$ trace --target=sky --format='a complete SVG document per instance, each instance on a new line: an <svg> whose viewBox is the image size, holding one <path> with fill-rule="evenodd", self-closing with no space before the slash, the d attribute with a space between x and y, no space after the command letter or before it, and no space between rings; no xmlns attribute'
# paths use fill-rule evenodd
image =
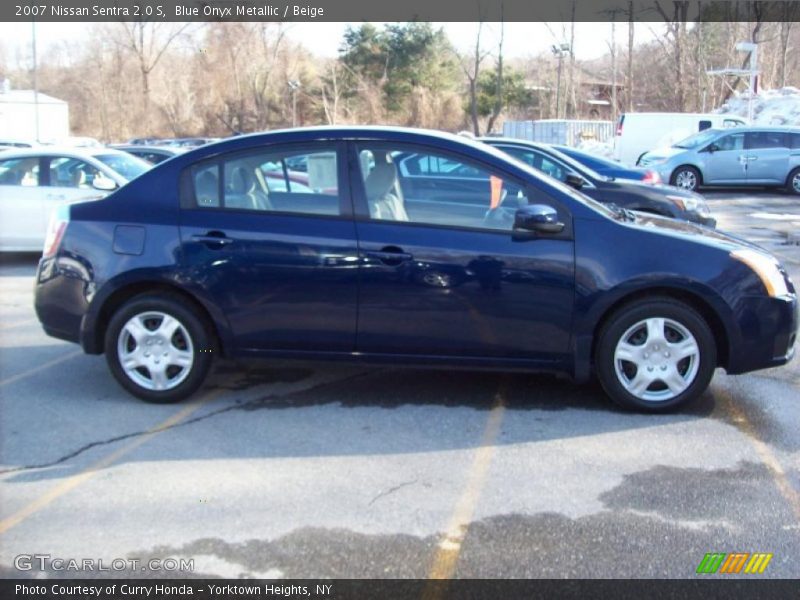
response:
<svg viewBox="0 0 800 600"><path fill-rule="evenodd" d="M508 58L526 58L549 50L551 44L569 41L569 23L547 23L536 22L532 23L505 23L504 55ZM337 55L344 31L348 23L296 22L288 25L288 35L306 46L313 54L323 57L333 57ZM608 52L612 34L611 23L576 23L574 52L576 59L583 60L597 58ZM83 23L37 23L37 51L43 54L50 44L61 41L79 41L88 35L88 25ZM0 37L9 53L13 53L15 47L29 48L31 41L31 26L17 23L0 23ZM478 25L473 23L434 23L443 27L454 45L461 51L468 51L473 48ZM500 23L485 23L482 35L482 47L487 48L496 47L500 29ZM651 41L663 25L642 23L635 26L636 43ZM619 49L627 46L627 23L616 24L615 38Z"/></svg>

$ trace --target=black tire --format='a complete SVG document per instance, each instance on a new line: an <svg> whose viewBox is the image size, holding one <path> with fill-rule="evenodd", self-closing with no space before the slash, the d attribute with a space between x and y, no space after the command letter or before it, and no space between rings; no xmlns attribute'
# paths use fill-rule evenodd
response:
<svg viewBox="0 0 800 600"><path fill-rule="evenodd" d="M616 310L600 329L595 350L595 371L604 390L614 402L625 408L650 413L667 412L694 400L702 394L708 386L716 368L717 356L715 340L709 326L700 314L689 306L679 301L664 297L653 297L634 301ZM645 326L646 339L641 346L631 344L640 354L641 364L614 359L618 344L642 335L641 322L656 318L666 319L663 329L665 344L659 350L658 339L650 340L649 329ZM655 380L639 395L632 393L623 381L629 385L635 381L641 367L643 379L658 377L662 368L666 368L665 374L672 373L673 365L684 388L679 394L661 381ZM692 341L682 335L681 328L693 336L697 350L695 355L680 360L676 359L678 344ZM652 356L644 360L649 349ZM645 364L649 373L644 372Z"/></svg>
<svg viewBox="0 0 800 600"><path fill-rule="evenodd" d="M787 183L786 188L789 193L795 195L800 195L800 168L796 168L791 172L787 178Z"/></svg>
<svg viewBox="0 0 800 600"><path fill-rule="evenodd" d="M702 178L699 171L695 168L686 164L675 169L671 175L670 180L670 184L676 187L690 191L696 191L702 184Z"/></svg>
<svg viewBox="0 0 800 600"><path fill-rule="evenodd" d="M105 353L110 370L120 385L133 395L148 402L164 404L177 402L190 396L202 385L212 365L214 350L214 339L209 327L185 299L169 294L144 294L133 298L120 307L113 315L106 330L105 341ZM151 317L137 322L144 325L143 333L150 343L163 343L167 334L159 335L159 329L149 330L150 325L158 326L166 321L157 315L165 315L177 320L179 327L166 343L170 347L153 345L151 351L142 340L141 350L147 361L162 361L168 388L164 389L150 389L146 387L148 378L155 383L152 373L144 366L129 370L132 374L128 374L121 363L119 350L137 352L141 346L128 331L123 335L123 328L135 317L144 315ZM187 366L167 365L169 359L163 359L160 354L161 350L179 352L183 358L191 357L191 364ZM156 359L154 348L158 348L159 355ZM134 381L135 376L140 382Z"/></svg>

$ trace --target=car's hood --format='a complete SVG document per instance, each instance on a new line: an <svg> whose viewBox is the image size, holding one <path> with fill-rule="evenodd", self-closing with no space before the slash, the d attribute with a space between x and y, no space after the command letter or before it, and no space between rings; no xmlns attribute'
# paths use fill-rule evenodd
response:
<svg viewBox="0 0 800 600"><path fill-rule="evenodd" d="M653 198L657 197L662 199L668 195L684 198L694 198L703 202L706 200L700 194L672 186L663 184L651 184L640 181L621 179L616 179L611 182L606 182L607 189L615 189L621 191L625 191L632 192Z"/></svg>
<svg viewBox="0 0 800 600"><path fill-rule="evenodd" d="M672 146L662 146L649 151L642 157L642 161L647 160L649 161L667 159L687 151L685 148L679 148Z"/></svg>
<svg viewBox="0 0 800 600"><path fill-rule="evenodd" d="M744 247L771 254L768 250L732 234L700 225L692 222L653 215L648 213L642 213L634 212L635 220L632 225L662 233L683 236L712 245L730 250L740 249Z"/></svg>

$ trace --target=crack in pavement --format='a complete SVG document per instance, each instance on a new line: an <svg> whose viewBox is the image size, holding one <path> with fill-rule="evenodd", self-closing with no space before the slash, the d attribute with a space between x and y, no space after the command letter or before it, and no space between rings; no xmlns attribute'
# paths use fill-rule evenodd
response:
<svg viewBox="0 0 800 600"><path fill-rule="evenodd" d="M418 479L414 479L414 480L403 482L385 491L380 493L371 500L368 504L368 506L372 506L375 502L381 498L385 497L403 488L414 484L418 482Z"/></svg>
<svg viewBox="0 0 800 600"><path fill-rule="evenodd" d="M270 400L289 397L295 394L304 393L331 385L345 383L352 380L372 374L372 372L366 372L356 374L333 381L325 381L305 389L291 391L285 394L268 394L245 401L237 400L233 404L187 420L153 430L143 430L124 434L103 440L91 442L50 462L28 465L24 465L0 470L0 475L52 467L63 463L93 448L112 444L117 442L151 433L158 433L196 423L235 410L247 410L259 407Z"/></svg>

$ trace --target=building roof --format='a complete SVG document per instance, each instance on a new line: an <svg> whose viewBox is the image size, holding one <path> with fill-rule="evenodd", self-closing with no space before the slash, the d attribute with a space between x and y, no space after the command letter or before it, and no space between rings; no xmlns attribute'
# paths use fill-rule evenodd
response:
<svg viewBox="0 0 800 600"><path fill-rule="evenodd" d="M67 102L39 92L34 98L34 90L11 90L4 93L0 87L0 103L11 104L33 104L37 102L40 104L62 104L66 106Z"/></svg>

